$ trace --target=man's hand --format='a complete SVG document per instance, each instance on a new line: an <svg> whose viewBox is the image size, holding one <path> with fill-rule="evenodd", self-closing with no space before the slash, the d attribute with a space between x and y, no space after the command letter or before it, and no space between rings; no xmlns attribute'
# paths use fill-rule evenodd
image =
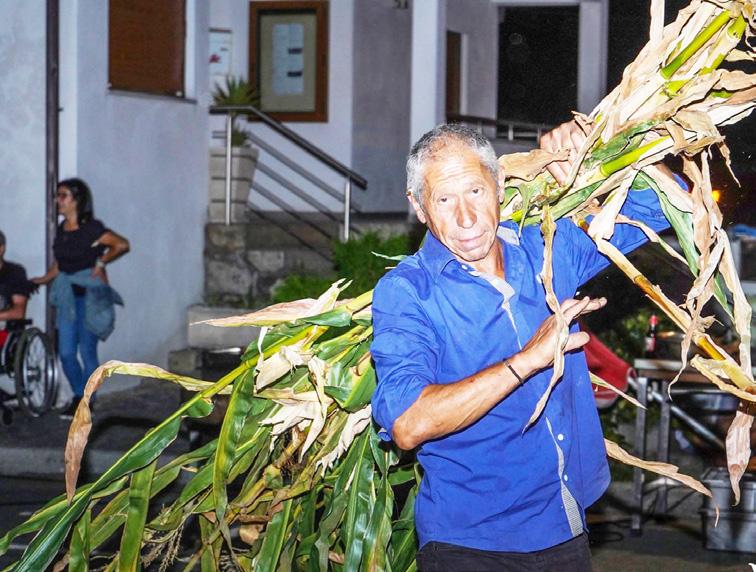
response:
<svg viewBox="0 0 756 572"><path fill-rule="evenodd" d="M557 181L561 185L565 184L571 167L576 160L578 151L586 139L585 134L574 120L563 124L543 135L540 140L540 147L545 150L554 153L566 148L570 153L567 161L556 161L547 166L548 170Z"/></svg>
<svg viewBox="0 0 756 572"><path fill-rule="evenodd" d="M522 350L510 359L510 363L522 377L528 377L552 364L559 333L556 317L552 315L544 321ZM568 324L580 316L602 308L606 305L606 298L591 299L587 297L580 300L568 299L561 304L561 309ZM569 334L564 352L577 349L589 342L589 335L583 331Z"/></svg>

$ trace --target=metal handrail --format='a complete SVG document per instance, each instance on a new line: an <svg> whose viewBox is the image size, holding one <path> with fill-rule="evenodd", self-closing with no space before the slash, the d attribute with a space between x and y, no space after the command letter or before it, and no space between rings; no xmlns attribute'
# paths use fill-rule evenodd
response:
<svg viewBox="0 0 756 572"><path fill-rule="evenodd" d="M342 175L364 190L367 189L367 180L357 173L344 165L336 159L292 130L254 106L212 106L208 109L211 115L225 115L242 114L253 115L268 126Z"/></svg>
<svg viewBox="0 0 756 572"><path fill-rule="evenodd" d="M350 232L351 202L351 192L353 183L364 190L367 188L367 182L362 176L348 168L337 160L290 129L254 106L246 105L244 106L211 106L208 111L213 115L225 115L226 155L226 171L225 175L226 185L226 210L225 215L226 225L230 224L231 202L231 137L234 117L238 115L253 115L263 123L344 177L343 206L343 239L348 241Z"/></svg>
<svg viewBox="0 0 756 572"><path fill-rule="evenodd" d="M465 123L477 125L480 130L484 126L497 128L497 136L499 130L506 131L508 141L514 141L517 130L533 130L527 134L532 135L538 141L543 133L553 129L553 126L547 124L518 121L511 121L471 115L453 114L447 114L447 121Z"/></svg>

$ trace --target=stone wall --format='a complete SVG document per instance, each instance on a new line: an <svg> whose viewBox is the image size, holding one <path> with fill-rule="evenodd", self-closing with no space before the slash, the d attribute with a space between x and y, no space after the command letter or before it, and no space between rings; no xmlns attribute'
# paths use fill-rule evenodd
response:
<svg viewBox="0 0 756 572"><path fill-rule="evenodd" d="M208 223L205 229L205 250L204 254L205 270L204 297L207 304L252 307L258 306L269 298L271 289L278 280L291 273L312 273L318 275L327 275L332 269L331 262L324 257L301 245L294 239L271 225L259 222L229 225ZM324 237L315 244L324 252L328 252L328 241Z"/></svg>
<svg viewBox="0 0 756 572"><path fill-rule="evenodd" d="M204 277L204 295L205 303L212 306L227 306L255 308L267 303L270 298L271 288L280 280L293 272L323 276L333 273L333 266L328 257L331 250L329 239L305 224L295 225L296 237L265 221L257 219L245 223L226 225L219 223L209 223L205 225ZM355 226L363 232L373 231L383 236L410 232L413 227L403 215L386 216L370 215L369 220L355 221ZM332 226L327 230L335 237L340 231L337 224L318 221L321 226ZM307 248L302 242L312 247Z"/></svg>

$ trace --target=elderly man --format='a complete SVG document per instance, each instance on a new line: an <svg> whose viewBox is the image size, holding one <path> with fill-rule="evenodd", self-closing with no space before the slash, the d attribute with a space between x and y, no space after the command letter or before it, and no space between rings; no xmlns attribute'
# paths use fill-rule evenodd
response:
<svg viewBox="0 0 756 572"><path fill-rule="evenodd" d="M499 207L503 197L503 176L490 143L476 132L457 125L441 125L423 136L412 148L407 162L408 198L421 222L429 228L422 248L380 279L373 301L374 341L371 349L379 380L372 407L383 436L404 449L418 448L417 457L425 471L414 509L420 548L417 558L419 570L481 571L490 570L591 570L584 510L601 496L610 481L603 439L584 355L578 349L589 340L573 322L579 316L603 307L605 299L573 299L579 286L609 264L587 235L569 220L558 220L554 246L554 288L566 318L573 324L566 348L564 373L540 418L526 430L526 424L549 381L558 328L548 308L539 275L543 262L543 239L537 226L525 227L520 235L514 222L499 223ZM622 212L659 230L668 226L653 191L632 191ZM572 122L545 136L541 146L576 148L585 137ZM618 224L612 242L625 253L646 242L638 228ZM553 164L552 173L562 181L569 165Z"/></svg>

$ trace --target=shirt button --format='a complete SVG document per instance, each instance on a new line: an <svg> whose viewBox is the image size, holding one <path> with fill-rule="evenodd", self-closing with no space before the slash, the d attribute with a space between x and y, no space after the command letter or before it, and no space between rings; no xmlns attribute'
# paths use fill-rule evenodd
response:
<svg viewBox="0 0 756 572"><path fill-rule="evenodd" d="M563 441L564 439L564 435L560 433L561 434L558 434L557 438L559 441Z"/></svg>
<svg viewBox="0 0 756 572"><path fill-rule="evenodd" d="M568 475L565 474L563 477L564 481L568 481Z"/></svg>

